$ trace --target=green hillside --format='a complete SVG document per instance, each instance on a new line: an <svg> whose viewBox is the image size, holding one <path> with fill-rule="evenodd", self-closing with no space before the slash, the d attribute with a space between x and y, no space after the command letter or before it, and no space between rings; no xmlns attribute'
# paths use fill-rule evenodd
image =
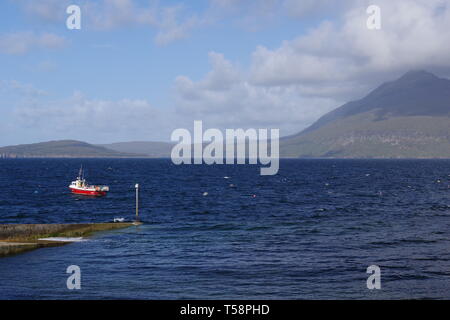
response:
<svg viewBox="0 0 450 320"><path fill-rule="evenodd" d="M0 147L0 157L5 158L25 158L48 157L62 158L67 157L67 158L80 157L132 157L138 155L134 154L122 153L102 147L93 145L83 142L72 140L63 140L59 141L54 141L31 144L26 144L14 146Z"/></svg>

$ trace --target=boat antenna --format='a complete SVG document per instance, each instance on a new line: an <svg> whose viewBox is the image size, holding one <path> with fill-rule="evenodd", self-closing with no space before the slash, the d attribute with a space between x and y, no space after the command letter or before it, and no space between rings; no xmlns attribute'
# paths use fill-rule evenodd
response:
<svg viewBox="0 0 450 320"><path fill-rule="evenodd" d="M79 178L82 179L83 179L83 168L82 163L80 169L79 174Z"/></svg>

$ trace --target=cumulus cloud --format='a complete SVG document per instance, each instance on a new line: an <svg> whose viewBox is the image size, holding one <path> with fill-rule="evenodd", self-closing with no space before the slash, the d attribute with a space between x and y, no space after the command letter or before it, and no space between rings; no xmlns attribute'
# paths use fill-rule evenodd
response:
<svg viewBox="0 0 450 320"><path fill-rule="evenodd" d="M376 2L381 8L382 30L369 30L366 26L367 15L365 11L370 2L366 1L358 2L337 21L331 22L323 22L316 28L293 40L284 42L278 49L270 50L260 45L253 54L252 82L262 85L282 85L318 82L323 83L343 81L352 81L357 82L374 74L401 72L410 68L430 68L450 65L450 33L444 31L450 29L450 8L442 0L422 1L412 1L400 0L394 1L380 0Z"/></svg>
<svg viewBox="0 0 450 320"><path fill-rule="evenodd" d="M19 55L24 54L36 48L39 49L45 48L46 49L56 49L64 47L66 44L66 40L62 37L51 33L47 33L37 34L33 32L14 32L0 35L0 53L6 54Z"/></svg>
<svg viewBox="0 0 450 320"><path fill-rule="evenodd" d="M212 70L201 80L195 81L185 76L178 76L175 82L177 98L177 112L185 120L203 120L207 125L220 128L236 128L243 127L266 128L280 128L284 134L290 134L305 126L316 119L318 115L330 110L335 101L327 98L302 96L296 86L285 87L279 86L266 87L253 85L246 78L246 73L236 67L221 54L210 52L209 57Z"/></svg>

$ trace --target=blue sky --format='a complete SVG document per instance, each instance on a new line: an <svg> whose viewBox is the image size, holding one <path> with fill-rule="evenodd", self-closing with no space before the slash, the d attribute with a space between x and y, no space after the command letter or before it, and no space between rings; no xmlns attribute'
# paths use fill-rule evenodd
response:
<svg viewBox="0 0 450 320"><path fill-rule="evenodd" d="M171 131L179 127L191 127L194 120L204 120L208 127L226 128L241 127L280 128L282 135L295 133L310 124L323 114L349 99L358 98L379 82L389 80L412 68L426 68L446 77L448 69L448 31L437 35L436 30L448 30L449 10L444 1L398 1L395 5L385 0L378 1L383 10L383 29L374 34L365 28L367 1L337 1L263 0L250 2L237 0L163 1L101 0L97 1L33 0L8 0L0 2L0 145L5 145L61 139L74 139L97 143L136 140L169 140ZM67 30L65 21L68 16L64 11L70 3L81 6L82 30ZM401 54L414 49L420 43L419 52L406 59L400 59ZM419 19L428 23L417 32L413 23ZM431 33L437 39L429 40Z"/></svg>

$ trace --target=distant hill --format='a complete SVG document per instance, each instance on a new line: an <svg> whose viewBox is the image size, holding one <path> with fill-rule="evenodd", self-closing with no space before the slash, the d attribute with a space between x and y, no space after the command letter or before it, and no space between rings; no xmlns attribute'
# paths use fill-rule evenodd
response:
<svg viewBox="0 0 450 320"><path fill-rule="evenodd" d="M351 158L450 158L450 80L439 78L427 71L411 71L395 81L384 83L362 99L348 103L325 115L307 129L295 135L281 139L280 144L280 153L282 157L328 157Z"/></svg>
<svg viewBox="0 0 450 320"><path fill-rule="evenodd" d="M26 144L14 146L0 147L0 158L36 158L40 157L53 158L63 158L86 157L115 157L119 158L128 157L136 157L140 155L129 153L124 153L108 149L104 147L92 145L84 142L72 140L63 140L59 141L54 141L31 144Z"/></svg>
<svg viewBox="0 0 450 320"><path fill-rule="evenodd" d="M172 148L174 144L163 142L155 142L137 141L132 142L125 142L97 145L102 147L119 152L128 153L143 154L149 157L158 158L170 158Z"/></svg>

